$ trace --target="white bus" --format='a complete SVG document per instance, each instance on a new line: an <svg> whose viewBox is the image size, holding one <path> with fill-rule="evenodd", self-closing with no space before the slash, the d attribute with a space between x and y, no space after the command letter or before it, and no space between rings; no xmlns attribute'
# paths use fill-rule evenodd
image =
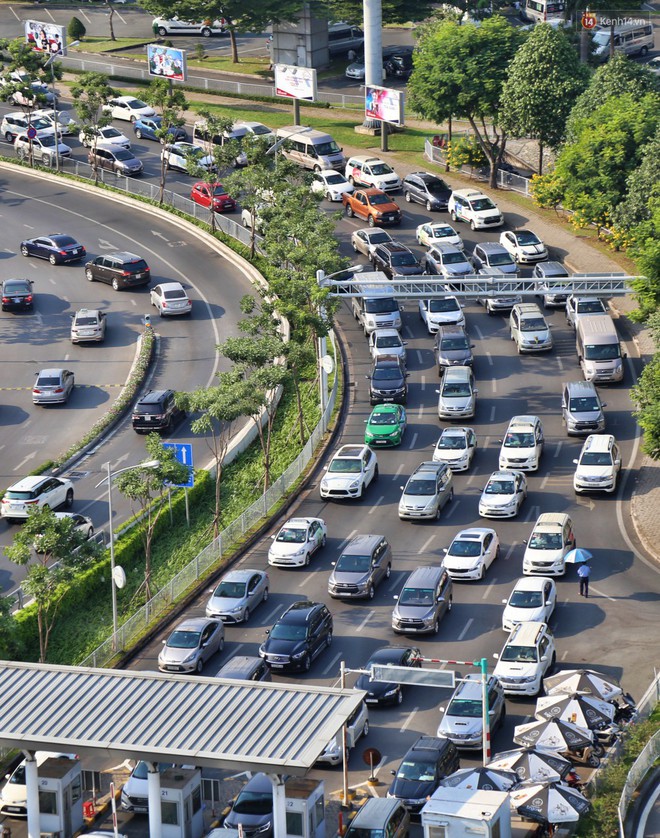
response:
<svg viewBox="0 0 660 838"><path fill-rule="evenodd" d="M565 9L565 4L564 0L525 0L521 3L520 14L521 19L531 23L546 22L553 20L557 21L564 19Z"/></svg>
<svg viewBox="0 0 660 838"><path fill-rule="evenodd" d="M654 45L654 36L652 23L639 20L614 27L614 49L629 55L646 55ZM593 32L593 40L595 47L595 55L604 60L608 60L610 53L610 46L612 31L609 26L599 25Z"/></svg>

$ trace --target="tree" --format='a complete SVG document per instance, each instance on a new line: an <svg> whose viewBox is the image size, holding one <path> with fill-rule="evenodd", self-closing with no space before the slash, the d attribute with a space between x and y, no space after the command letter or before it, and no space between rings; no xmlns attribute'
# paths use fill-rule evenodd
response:
<svg viewBox="0 0 660 838"><path fill-rule="evenodd" d="M6 596L0 596L0 659L7 660L11 660L16 659L18 646L16 628L16 622L12 614L12 609L14 605L14 599Z"/></svg>
<svg viewBox="0 0 660 838"><path fill-rule="evenodd" d="M631 398L637 406L636 417L640 426L644 432L643 449L646 454L653 459L660 459L660 353L656 352L651 360L644 368L635 387L631 391ZM660 313L657 312L649 318L649 325L657 347L660 346Z"/></svg>
<svg viewBox="0 0 660 838"><path fill-rule="evenodd" d="M111 114L103 110L103 106L116 94L115 90L109 85L108 78L105 74L94 72L83 72L71 89L75 102L76 110L81 121L81 128L86 141L91 143L95 182L98 182L98 166L96 160L96 152L99 129L110 124L112 120Z"/></svg>
<svg viewBox="0 0 660 838"><path fill-rule="evenodd" d="M134 512L140 514L141 521L140 525L145 553L145 564L144 579L136 594L143 590L147 601L151 598L151 558L153 537L157 523L167 507L165 500L170 485L182 483L188 479L188 467L176 461L173 451L164 447L158 434L152 433L147 437L146 444L148 459L158 461L158 466L150 468L133 468L117 475L114 482L118 490L132 502Z"/></svg>
<svg viewBox="0 0 660 838"><path fill-rule="evenodd" d="M170 19L175 16L183 20L194 21L224 19L229 36L233 63L239 63L236 36L238 32L262 32L269 24L294 21L299 18L304 0L255 0L246 6L243 0L139 0L139 5L150 13Z"/></svg>
<svg viewBox="0 0 660 838"><path fill-rule="evenodd" d="M453 21L440 22L425 29L415 59L415 66L408 85L410 107L423 117L439 124L455 116L467 119L490 165L490 187L497 188L497 168L505 149L506 133L499 131L501 94L508 67L524 37L520 30L512 26L503 17L495 15L478 26L471 23L460 25Z"/></svg>
<svg viewBox="0 0 660 838"><path fill-rule="evenodd" d="M634 285L635 295L639 310L636 314L637 319L643 320L656 311L660 305L660 195L654 195L649 202L649 209L650 217L642 222L632 229L631 234L635 239L629 253L635 258L637 270L645 277L645 281L635 281ZM656 344L660 341L657 337Z"/></svg>
<svg viewBox="0 0 660 838"><path fill-rule="evenodd" d="M155 132L161 144L168 142L172 136L170 132L172 128L184 126L184 120L182 114L189 107L184 91L179 88L172 89L169 80L156 78L151 81L145 93L144 98L147 103L158 110L161 116L161 127ZM160 169L160 180L159 203L163 202L168 169L165 158L161 154Z"/></svg>
<svg viewBox="0 0 660 838"><path fill-rule="evenodd" d="M564 139L566 121L576 98L586 87L588 80L588 70L580 62L571 42L562 29L546 24L539 24L534 27L525 43L520 46L511 62L503 89L501 103L501 125L510 136L537 139L539 143L539 156L538 171L542 175L544 147L550 147L556 150Z"/></svg>
<svg viewBox="0 0 660 838"><path fill-rule="evenodd" d="M73 16L70 21L67 28L67 34L70 41L83 40L86 34L86 28L80 19L75 16Z"/></svg>
<svg viewBox="0 0 660 838"><path fill-rule="evenodd" d="M59 518L47 507L37 507L29 511L27 519L5 552L10 561L27 568L27 575L23 585L24 591L33 597L36 605L41 663L45 663L50 635L57 619L59 608L69 589L70 582L80 570L102 555L103 549L98 543L88 540L86 533L76 530L72 517ZM39 550L35 558L35 547Z"/></svg>
<svg viewBox="0 0 660 838"><path fill-rule="evenodd" d="M116 38L114 30L114 22L115 7L111 4L110 0L105 0L105 4L108 11L108 17L110 36L110 41L116 41Z"/></svg>
<svg viewBox="0 0 660 838"><path fill-rule="evenodd" d="M630 175L627 182L627 194L625 199L613 209L613 220L617 226L629 231L645 221L650 220L652 215L651 204L651 199L660 197L660 123L655 135L641 150L641 161L639 165Z"/></svg>

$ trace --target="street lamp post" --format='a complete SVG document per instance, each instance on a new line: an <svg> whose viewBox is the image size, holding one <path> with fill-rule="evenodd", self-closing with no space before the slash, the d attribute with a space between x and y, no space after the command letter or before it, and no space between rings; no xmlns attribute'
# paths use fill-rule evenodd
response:
<svg viewBox="0 0 660 838"><path fill-rule="evenodd" d="M94 488L100 487L105 482L107 482L108 492L109 536L110 546L111 580L113 624L112 646L115 651L117 647L118 615L117 610L117 600L115 576L115 563L114 540L112 496L112 481L118 475L124 472L137 469L151 469L156 468L160 465L160 461L156 460L152 460L125 467L112 472L110 460L105 464L106 472L106 476Z"/></svg>

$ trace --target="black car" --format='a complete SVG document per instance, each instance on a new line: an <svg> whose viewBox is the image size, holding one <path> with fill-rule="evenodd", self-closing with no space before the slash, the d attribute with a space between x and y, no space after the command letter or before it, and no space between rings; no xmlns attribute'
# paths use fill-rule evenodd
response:
<svg viewBox="0 0 660 838"><path fill-rule="evenodd" d="M27 279L8 279L3 281L2 286L2 311L32 309L33 307L33 301L32 282Z"/></svg>
<svg viewBox="0 0 660 838"><path fill-rule="evenodd" d="M408 374L402 360L396 356L382 356L374 361L370 374L366 376L370 383L370 404L373 405L381 403L394 402L406 405L408 388L407 381Z"/></svg>
<svg viewBox="0 0 660 838"><path fill-rule="evenodd" d="M132 413L132 427L138 433L149 433L153 431L160 431L169 432L179 420L185 417L185 412L176 406L175 399L175 394L173 390L150 390L137 401Z"/></svg>
<svg viewBox="0 0 660 838"><path fill-rule="evenodd" d="M413 47L399 47L394 53L390 54L384 62L384 68L387 76L392 76L400 78L409 78L413 69Z"/></svg>
<svg viewBox="0 0 660 838"><path fill-rule="evenodd" d="M226 817L223 826L229 829L242 831L244 838L269 838L273 832L273 784L267 775L263 773L258 773L253 775L246 785L241 790L232 804L231 810Z"/></svg>
<svg viewBox="0 0 660 838"><path fill-rule="evenodd" d="M304 600L296 602L286 610L268 633L268 638L259 649L259 653L273 670L309 670L312 662L322 651L332 643L333 621L331 613L324 604Z"/></svg>
<svg viewBox="0 0 660 838"><path fill-rule="evenodd" d="M401 684L381 681L370 681L369 674L361 674L354 687L363 690L367 693L365 700L366 705L377 705L382 706L390 704L401 704L403 697ZM386 646L373 653L363 668L368 670L374 665L383 665L404 666L421 668L421 653L419 649L412 647Z"/></svg>
<svg viewBox="0 0 660 838"><path fill-rule="evenodd" d="M411 812L419 812L444 778L458 769L460 765L458 751L453 742L446 738L421 736L404 756L397 770L392 772L395 778L388 789L388 797L399 798Z"/></svg>
<svg viewBox="0 0 660 838"><path fill-rule="evenodd" d="M49 260L52 265L78 261L86 256L86 249L72 237L66 234L57 233L21 241L20 249L23 256L35 256Z"/></svg>
<svg viewBox="0 0 660 838"><path fill-rule="evenodd" d="M150 269L145 260L137 255L127 252L117 252L103 255L85 264L85 274L88 281L100 281L112 285L114 291L129 287L146 285L150 284Z"/></svg>
<svg viewBox="0 0 660 838"><path fill-rule="evenodd" d="M394 241L377 245L374 249L371 258L374 269L382 271L391 279L396 275L420 275L424 272L418 259L410 249L401 243Z"/></svg>
<svg viewBox="0 0 660 838"><path fill-rule="evenodd" d="M452 190L442 179L433 174L426 172L416 172L408 175L404 178L402 185L404 196L407 202L417 202L425 205L427 211L438 210L447 211L448 201Z"/></svg>

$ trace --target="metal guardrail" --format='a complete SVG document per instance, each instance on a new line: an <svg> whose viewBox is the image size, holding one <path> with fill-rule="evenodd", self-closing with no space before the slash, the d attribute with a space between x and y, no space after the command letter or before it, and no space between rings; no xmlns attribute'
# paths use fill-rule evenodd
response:
<svg viewBox="0 0 660 838"><path fill-rule="evenodd" d="M497 184L498 188L515 191L528 197L531 197L530 179L514 173L508 172L503 169L498 169L497 176ZM434 146L428 138L425 142L424 156L431 162L445 166L447 157L445 148ZM489 180L489 169L485 167L476 169L469 166L463 166L462 170L471 177L484 182ZM461 137L472 136L471 132L459 132Z"/></svg>

